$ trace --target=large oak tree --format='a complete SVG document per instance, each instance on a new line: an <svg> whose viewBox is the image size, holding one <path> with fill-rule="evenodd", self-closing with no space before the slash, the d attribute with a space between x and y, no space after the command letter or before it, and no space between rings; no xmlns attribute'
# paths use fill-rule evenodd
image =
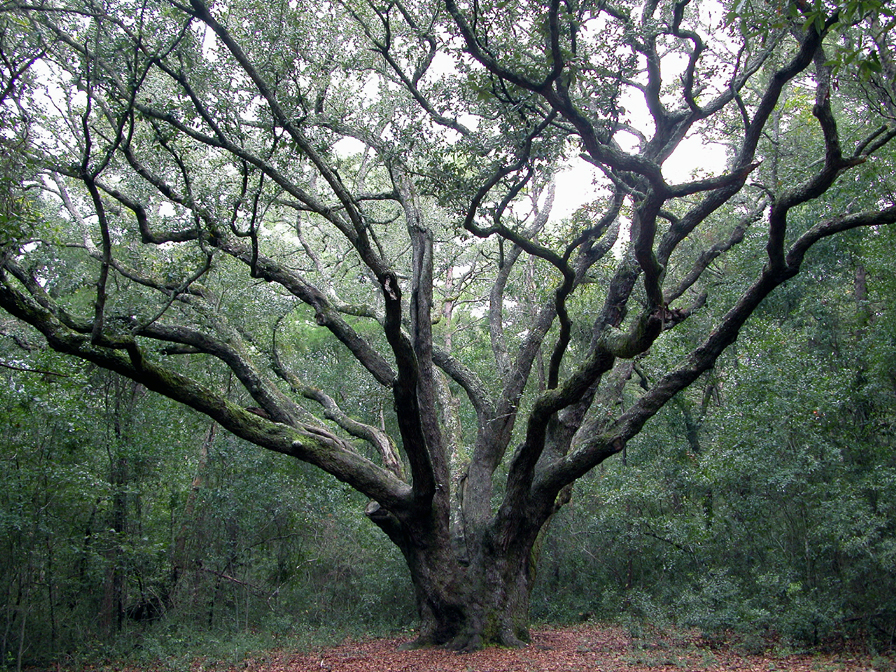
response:
<svg viewBox="0 0 896 672"><path fill-rule="evenodd" d="M344 0L340 1L16 0L2 5L3 226L0 306L42 334L50 348L105 367L205 414L245 440L317 466L370 498L365 514L401 549L410 570L421 622L418 642L465 649L527 641L527 615L541 535L580 477L621 451L663 405L706 373L765 297L799 271L813 245L838 232L896 222L888 142L895 136L891 18L879 2L787 3L533 0ZM555 183L573 179L565 166L594 174L594 194L566 218L555 214ZM639 367L656 342L686 330L691 354L657 377ZM724 163L686 176L673 168L693 137L724 155ZM765 256L729 265L754 274L729 278L723 292L712 292L746 237L764 239ZM338 363L308 355L327 340L339 348ZM635 402L619 403L634 371Z"/></svg>

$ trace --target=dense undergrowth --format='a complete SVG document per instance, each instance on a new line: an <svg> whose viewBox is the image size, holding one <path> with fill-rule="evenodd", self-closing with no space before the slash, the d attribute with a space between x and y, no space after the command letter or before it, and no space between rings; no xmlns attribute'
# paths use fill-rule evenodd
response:
<svg viewBox="0 0 896 672"><path fill-rule="evenodd" d="M896 349L896 316L883 309L894 287L882 280L867 304L879 312L873 321L849 293L851 269L840 263L860 241L846 241L822 258L817 276L795 280L770 302L701 386L669 404L620 458L606 463L578 483L571 500L552 520L543 547L531 609L533 623L567 624L588 621L618 623L636 633L646 627L695 628L706 636L732 639L749 648L859 646L871 653L891 651L896 643L896 390L891 356ZM367 501L307 466L248 446L132 383L34 350L26 363L33 370L55 372L38 376L3 368L0 398L0 665L10 669L61 661L76 663L114 659L182 663L193 655L233 661L253 651L409 631L415 622L411 582L401 555L361 513ZM876 277L890 279L892 232L864 242L878 249ZM823 321L812 306L826 301Z"/></svg>

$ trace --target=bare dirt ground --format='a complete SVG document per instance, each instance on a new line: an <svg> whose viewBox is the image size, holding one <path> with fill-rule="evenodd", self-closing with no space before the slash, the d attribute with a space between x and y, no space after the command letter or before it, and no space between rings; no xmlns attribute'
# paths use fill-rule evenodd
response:
<svg viewBox="0 0 896 672"><path fill-rule="evenodd" d="M493 648L469 654L459 654L441 650L398 651L399 647L409 639L381 639L358 642L347 641L336 647L322 648L306 654L271 653L246 661L236 669L256 672L580 672L650 672L727 671L774 672L784 671L807 672L896 672L893 656L870 656L846 652L830 654L791 654L770 652L752 656L732 646L712 646L697 635L659 633L634 640L623 628L586 625L572 628L538 630L533 632L533 642L526 648L514 650ZM196 660L191 672L221 672L222 668Z"/></svg>

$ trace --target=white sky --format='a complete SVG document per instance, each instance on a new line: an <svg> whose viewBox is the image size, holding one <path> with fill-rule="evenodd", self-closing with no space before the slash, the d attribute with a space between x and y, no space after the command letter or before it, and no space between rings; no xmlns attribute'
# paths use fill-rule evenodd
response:
<svg viewBox="0 0 896 672"><path fill-rule="evenodd" d="M673 154L663 165L663 175L670 184L677 184L687 181L697 172L703 175L718 175L725 171L727 158L724 147L705 144L700 137L689 137L684 140ZM595 199L600 189L593 185L594 176L597 172L595 168L581 159L575 159L568 168L558 175L556 183L556 192L552 219L556 221L568 217L581 206Z"/></svg>

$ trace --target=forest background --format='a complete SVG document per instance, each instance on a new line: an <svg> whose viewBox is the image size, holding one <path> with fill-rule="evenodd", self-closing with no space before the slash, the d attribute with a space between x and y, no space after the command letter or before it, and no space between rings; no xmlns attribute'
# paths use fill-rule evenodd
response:
<svg viewBox="0 0 896 672"><path fill-rule="evenodd" d="M894 456L896 313L896 267L893 231L863 232L824 247L812 272L798 277L768 304L721 362L706 388L669 406L630 447L630 453L589 475L550 527L531 613L538 622L564 623L590 619L624 623L638 630L646 623L700 628L709 635L736 631L756 648L777 637L801 645L816 645L833 637L862 635L884 650L892 646L896 621L896 460ZM214 424L122 378L39 349L24 351L6 339L2 362L2 489L0 495L3 662L45 661L66 653L87 657L119 656L151 659L206 651L225 657L316 636L383 634L415 625L409 575L400 556L358 512L365 498L299 462L260 450L216 428ZM311 343L307 354L328 361L333 378L348 377L325 344Z"/></svg>
<svg viewBox="0 0 896 672"><path fill-rule="evenodd" d="M372 29L376 66L361 64L396 87L422 127L434 121L479 144L508 140L504 153L477 145L461 166L453 142L399 158L382 145L409 140L387 127L402 115L377 119L381 138L358 132L371 150L359 155L334 150L350 134L327 108L331 71L317 83L320 107L299 120L233 116L211 86L191 98L195 108L168 109L135 82L128 96L115 100L115 77L95 73L127 51L97 41L95 51L63 38L52 45L84 56L59 70L73 78L66 105L72 143L51 157L38 128L26 73L51 42L33 45L18 12L30 5L3 7L3 251L5 312L0 316L0 665L19 667L69 657L194 655L210 647L234 648L293 642L311 632L383 633L415 626L417 601L403 552L427 513L397 485L407 466L417 490L426 488L426 459L442 458L461 473L468 465L478 415L488 415L472 375L448 357L432 354L433 341L447 343L475 367L503 366L509 342L524 351L532 330L514 327L541 312L536 373L506 408L533 414L580 375L600 375L579 364L595 351L618 367L593 409L627 419L744 297L749 277L773 278L779 285L754 310L735 340L644 425L603 452L539 519L538 560L527 614L536 622L617 621L737 633L745 642L805 645L861 636L869 647L892 648L896 637L896 231L884 224L893 218L892 34L879 28L887 3L843 3L856 21L829 38L843 47L783 93L776 116L764 117L765 83L788 71L787 59L837 23L824 4L786 3L787 19L742 36L744 53L756 48L760 83L700 109L691 72L672 78L682 85L689 113L666 109L666 92L619 78L593 150L613 186L562 220L547 221L559 169L582 130L554 121L561 107L524 92L530 80L494 65L493 79L458 70L468 106L498 111L475 132L427 107ZM742 125L749 150L732 150L731 174L696 173L677 192L665 184L659 165L677 145L642 140L640 161L628 158L613 133L639 134L626 126L619 96L622 85L644 88L659 135L710 108L735 110L720 123L723 131ZM368 491L366 496L306 462L257 448L204 415L150 392L140 381L143 363L177 357L179 380L202 381L226 402L222 417L249 436L291 429L333 441L331 453L293 443L297 455ZM433 232L455 253L428 286L440 300L403 314L396 271L409 256L393 223L404 216L413 248L415 282L425 278ZM293 178L282 177L268 160L234 145L223 160L234 172L209 170L191 141L227 144L194 131L205 122L220 138L274 137L268 158L282 151ZM131 62L135 70L161 67L169 82L190 92L188 60L208 58L211 49L185 30L171 49ZM552 86L587 105L595 92L573 78L576 58L558 65L560 34L533 32L534 54L546 57ZM416 378L418 360L453 377L420 415L434 423L418 446L399 401L424 397L438 386ZM643 22L697 64L699 39L680 30L687 1ZM511 425L479 505L499 511L505 478L526 460L527 440L505 460ZM577 275L544 249L574 239L606 247ZM653 241L632 223L645 213L664 223L660 249L686 241L668 269L650 265ZM695 194L741 193L694 237L685 236L682 222L703 209ZM127 227L146 214L174 227L153 258L137 245L153 236ZM288 390L326 410L316 433L285 400ZM599 289L608 288L606 338L590 340L589 322ZM346 223L325 200L336 194L363 225L334 245L334 228ZM59 349L132 373L132 379L55 352L19 320L30 321ZM482 290L517 260L505 307ZM366 27L400 22L371 2L368 24L349 11L338 15ZM201 2L171 6L227 35ZM571 432L550 465L534 455L530 471L573 462ZM322 292L310 299L290 283L302 273L321 276ZM287 242L307 255L307 269L279 267L263 253L292 259ZM245 363L254 357L289 384L278 387ZM489 542L492 522L470 523L469 539ZM371 296L369 305L327 303L331 295ZM293 238L283 234L284 208L298 209ZM136 154L143 151L183 194L144 165ZM881 129L869 131L857 110L873 110ZM417 389L409 397L392 397L409 375ZM383 243L364 240L364 226L380 227ZM458 190L434 199L433 178ZM278 129L290 126L301 152L282 140ZM842 155L834 116L854 154ZM662 293L666 270L683 291ZM318 388L304 387L283 371L298 371ZM369 348L391 349L394 361L370 355ZM264 176L279 175L293 202ZM230 180L235 191L217 201L217 189ZM107 143L106 158L92 154L94 141ZM367 481L369 459L386 465ZM366 179L394 190L371 194ZM377 497L394 509L378 518ZM362 450L338 431L371 443ZM353 171L357 195L343 194ZM472 472L453 475L456 492ZM413 356L402 329L411 324Z"/></svg>

